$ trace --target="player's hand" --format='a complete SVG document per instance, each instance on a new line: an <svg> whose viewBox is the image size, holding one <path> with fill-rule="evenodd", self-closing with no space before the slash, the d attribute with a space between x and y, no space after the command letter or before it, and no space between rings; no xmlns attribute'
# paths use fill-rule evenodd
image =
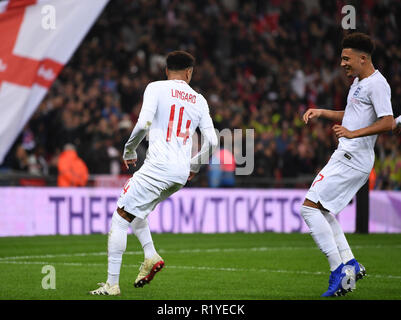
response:
<svg viewBox="0 0 401 320"><path fill-rule="evenodd" d="M395 119L393 121L392 130L394 134L400 134L401 132L401 124L399 125L397 125L397 123Z"/></svg>
<svg viewBox="0 0 401 320"><path fill-rule="evenodd" d="M129 165L132 164L135 168L137 159L132 159L130 160L123 160L125 166L127 170L129 169Z"/></svg>
<svg viewBox="0 0 401 320"><path fill-rule="evenodd" d="M309 119L315 118L319 118L322 114L322 109L308 109L303 116L303 119L306 125L308 123Z"/></svg>
<svg viewBox="0 0 401 320"><path fill-rule="evenodd" d="M332 128L334 131L338 139L339 138L344 137L350 139L354 138L355 136L353 132L354 131L351 131L342 126L337 124L338 125L334 125Z"/></svg>
<svg viewBox="0 0 401 320"><path fill-rule="evenodd" d="M196 172L190 172L190 174L188 178L188 181L191 181L196 174Z"/></svg>

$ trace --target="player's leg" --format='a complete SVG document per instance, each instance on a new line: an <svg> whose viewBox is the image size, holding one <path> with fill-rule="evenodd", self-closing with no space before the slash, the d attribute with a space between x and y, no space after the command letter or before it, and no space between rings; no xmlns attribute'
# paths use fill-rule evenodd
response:
<svg viewBox="0 0 401 320"><path fill-rule="evenodd" d="M331 274L329 281L329 289L322 296L334 296L339 294L343 294L353 287L343 285L343 280L353 277L352 270L344 265L336 242L335 235L331 227L324 214L325 210L337 213L343 209L348 204L351 199L349 186L352 181L351 177L350 167L334 159L330 159L326 165L317 176L313 182L305 197L305 201L301 209L301 214L309 228L312 236L314 240L320 249L327 257L330 267Z"/></svg>
<svg viewBox="0 0 401 320"><path fill-rule="evenodd" d="M164 181L162 180L152 181L152 184L148 184L152 177L148 177L147 181L144 182L142 186L147 185L147 200L146 204L139 208L137 208L140 213L141 217L137 216L132 225L134 233L137 237L144 249L145 257L144 261L140 267L140 271L134 283L134 287L142 287L153 279L156 273L160 271L164 266L164 261L156 251L154 247L153 242L147 220L147 217L152 210L162 201L183 187L183 185L172 182Z"/></svg>
<svg viewBox="0 0 401 320"><path fill-rule="evenodd" d="M329 224L332 230L336 244L340 254L342 261L344 264L353 259L354 259L354 256L342 229L341 226L333 214L332 215L329 211L323 210L322 209L322 213L325 218Z"/></svg>
<svg viewBox="0 0 401 320"><path fill-rule="evenodd" d="M355 267L356 281L362 279L366 275L366 271L363 265L359 264L355 258L350 247L343 231L340 224L335 217L335 216L328 211L322 210L324 216L328 222L331 228L334 235L334 238L338 248L342 261L346 265L350 266Z"/></svg>
<svg viewBox="0 0 401 320"><path fill-rule="evenodd" d="M333 232L328 222L322 213L322 207L320 203L316 203L306 198L301 208L301 215L308 226L310 230L310 234L319 248L326 256L328 260L330 266L330 270L333 271L337 269L342 263L342 261L334 236Z"/></svg>
<svg viewBox="0 0 401 320"><path fill-rule="evenodd" d="M123 253L125 252L127 244L127 234L130 224L134 219L135 217L122 209L123 208L117 208L113 215L111 229L109 234L108 243L108 278L107 282L111 285L119 284L119 278L122 260Z"/></svg>
<svg viewBox="0 0 401 320"><path fill-rule="evenodd" d="M123 253L125 252L127 243L127 236L128 228L135 217L119 207L114 212L112 218L111 226L108 238L108 277L106 283L101 283L99 289L89 292L94 295L116 295L120 294L119 283L119 279Z"/></svg>
<svg viewBox="0 0 401 320"><path fill-rule="evenodd" d="M133 220L131 224L132 230L135 235L138 239L144 251L144 255L145 259L150 258L157 253L154 244L151 234L147 219L145 219L137 218Z"/></svg>
<svg viewBox="0 0 401 320"><path fill-rule="evenodd" d="M342 230L337 221L326 214L327 211L337 214L345 208L363 184L365 184L368 178L368 174L355 169L337 160L331 158L327 164L318 175L312 184L306 196L305 205L314 207L316 213L320 211L320 217L326 221L325 227L319 217L319 226L315 222L309 223L306 221L308 217L304 218L307 224L317 225L314 227L318 229L330 227L330 232L330 241L330 245L322 244L327 248L321 251L325 252L336 243L338 255L333 259L329 259L330 266L340 263L344 266L339 275L335 276L335 272L331 271L330 282L344 283L341 281L332 281L333 276L338 279L344 276L349 280L344 284L342 284L342 288L349 291L354 288L354 282L360 265L364 273L364 268L353 258L344 265L343 261L353 256ZM334 285L329 285L328 295L334 291L329 288L334 288ZM320 248L319 242L325 240L319 240L319 236L314 237ZM340 257L343 253L343 258Z"/></svg>
<svg viewBox="0 0 401 320"><path fill-rule="evenodd" d="M137 237L143 247L145 254L145 260L141 265L139 274L134 284L136 286L142 286L152 280L156 272L160 271L164 265L164 261L157 253L154 247L153 242L147 220L147 216L155 207L160 200L162 192L169 187L169 183L163 180L157 174L155 178L141 167L127 182L124 187L117 202L117 206L124 209L122 212L124 218L128 218L124 223L124 229L128 229L130 222L133 232ZM119 260L119 256L125 249L122 242L118 242L117 250L112 249L115 258L112 259L110 267L110 281L113 281L113 274L117 274Z"/></svg>
<svg viewBox="0 0 401 320"><path fill-rule="evenodd" d="M331 273L329 279L329 286L327 291L322 294L323 297L345 295L348 290L344 288L344 283L350 275L345 273L344 265L335 241L333 232L328 222L322 213L322 207L320 203L316 203L306 198L301 208L301 214L305 222L308 226L312 237L319 248L325 255L327 257L330 267Z"/></svg>
<svg viewBox="0 0 401 320"><path fill-rule="evenodd" d="M140 271L134 283L134 287L142 287L151 281L157 272L159 272L164 266L164 261L155 249L153 241L147 219L142 219L138 217L131 223L133 232L136 236L140 242L144 251L144 261L140 267Z"/></svg>

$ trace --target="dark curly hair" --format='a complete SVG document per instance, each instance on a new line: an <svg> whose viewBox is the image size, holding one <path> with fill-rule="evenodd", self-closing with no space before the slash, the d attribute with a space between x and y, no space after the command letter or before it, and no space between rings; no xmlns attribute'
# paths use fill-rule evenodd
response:
<svg viewBox="0 0 401 320"><path fill-rule="evenodd" d="M167 69L172 70L183 70L194 66L195 62L195 58L190 54L188 52L182 51L173 51L173 52L168 53L166 61Z"/></svg>
<svg viewBox="0 0 401 320"><path fill-rule="evenodd" d="M366 53L370 55L372 55L375 49L375 45L369 35L363 33L358 32L352 33L345 36L342 42L342 49L349 48L361 51Z"/></svg>

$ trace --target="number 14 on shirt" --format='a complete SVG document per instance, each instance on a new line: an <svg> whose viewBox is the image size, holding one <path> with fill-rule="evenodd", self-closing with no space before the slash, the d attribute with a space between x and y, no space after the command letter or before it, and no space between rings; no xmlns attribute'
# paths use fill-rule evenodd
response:
<svg viewBox="0 0 401 320"><path fill-rule="evenodd" d="M185 133L181 132L182 120L184 111L184 107L181 107L179 111L179 116L178 120L177 131L176 133L177 137L181 137L184 138L183 144L185 145L187 140L189 137L189 129L191 122L191 120L187 120L186 125L186 129ZM166 141L169 142L171 141L171 137L173 128L173 125L175 113L175 105L172 105L171 108L168 127L167 132L167 136Z"/></svg>

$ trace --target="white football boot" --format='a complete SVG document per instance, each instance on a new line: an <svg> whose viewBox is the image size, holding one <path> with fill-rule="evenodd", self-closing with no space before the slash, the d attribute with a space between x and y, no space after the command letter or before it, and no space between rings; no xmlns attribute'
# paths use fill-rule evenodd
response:
<svg viewBox="0 0 401 320"><path fill-rule="evenodd" d="M157 254L155 254L152 258L148 259L147 259L142 263L140 267L140 271L134 283L135 288L142 287L146 284L147 284L152 280L156 273L160 271L164 266L164 262L162 258Z"/></svg>
<svg viewBox="0 0 401 320"><path fill-rule="evenodd" d="M118 284L116 284L112 286L109 285L109 283L99 283L97 284L101 286L98 289L88 292L92 295L120 295L120 289Z"/></svg>

